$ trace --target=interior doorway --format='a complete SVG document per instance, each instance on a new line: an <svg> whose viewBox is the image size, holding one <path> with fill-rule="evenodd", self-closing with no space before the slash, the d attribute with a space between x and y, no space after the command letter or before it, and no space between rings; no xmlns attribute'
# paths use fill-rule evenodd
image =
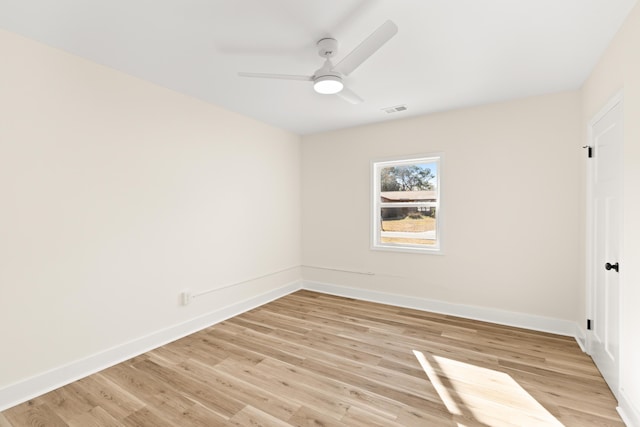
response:
<svg viewBox="0 0 640 427"><path fill-rule="evenodd" d="M587 293L589 304L588 309L590 328L587 344L588 351L614 394L618 397L619 382L620 272L625 268L621 263L622 188L623 106L622 96L618 94L589 124L589 148L587 200L588 243L587 266L588 289Z"/></svg>

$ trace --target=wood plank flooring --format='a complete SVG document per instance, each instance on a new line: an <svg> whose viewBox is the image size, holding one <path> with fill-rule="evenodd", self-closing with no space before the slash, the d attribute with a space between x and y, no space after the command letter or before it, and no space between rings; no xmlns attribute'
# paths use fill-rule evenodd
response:
<svg viewBox="0 0 640 427"><path fill-rule="evenodd" d="M0 413L0 427L19 426L325 426L624 426L615 410L616 402L594 365L571 338L310 292L300 291L280 299Z"/></svg>

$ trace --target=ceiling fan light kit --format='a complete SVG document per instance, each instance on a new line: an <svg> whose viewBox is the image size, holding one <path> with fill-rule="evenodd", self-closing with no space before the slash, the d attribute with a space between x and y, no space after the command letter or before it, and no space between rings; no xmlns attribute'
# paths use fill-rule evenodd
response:
<svg viewBox="0 0 640 427"><path fill-rule="evenodd" d="M309 81L313 81L314 91L320 94L334 94L355 105L364 101L359 96L345 86L343 78L351 73L393 37L399 29L392 21L388 20L338 63L335 67L330 59L337 53L338 42L332 38L323 38L317 42L318 54L325 59L324 65L311 76L239 72L238 76L249 77Z"/></svg>
<svg viewBox="0 0 640 427"><path fill-rule="evenodd" d="M320 94L336 94L342 91L344 85L340 76L327 75L316 78L313 85L315 91Z"/></svg>

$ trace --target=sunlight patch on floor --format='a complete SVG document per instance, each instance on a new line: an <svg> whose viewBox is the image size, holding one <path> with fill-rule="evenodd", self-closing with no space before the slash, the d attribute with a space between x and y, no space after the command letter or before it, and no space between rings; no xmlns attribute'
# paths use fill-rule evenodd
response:
<svg viewBox="0 0 640 427"><path fill-rule="evenodd" d="M508 374L416 350L412 351L441 399L460 427L466 426L465 419L473 425L483 424L488 426L507 425L550 426L564 426Z"/></svg>

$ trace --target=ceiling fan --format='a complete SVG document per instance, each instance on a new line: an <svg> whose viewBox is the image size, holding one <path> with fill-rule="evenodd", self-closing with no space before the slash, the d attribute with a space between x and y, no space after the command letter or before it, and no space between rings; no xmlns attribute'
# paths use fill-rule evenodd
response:
<svg viewBox="0 0 640 427"><path fill-rule="evenodd" d="M334 66L331 60L337 53L337 40L333 38L323 38L317 42L318 54L325 59L324 65L310 76L278 74L239 72L238 76L249 77L307 81L312 81L314 90L321 94L334 94L351 103L356 104L363 102L363 99L344 85L344 77L349 75L358 67L393 37L398 31L396 24L388 20L370 35L358 46Z"/></svg>

